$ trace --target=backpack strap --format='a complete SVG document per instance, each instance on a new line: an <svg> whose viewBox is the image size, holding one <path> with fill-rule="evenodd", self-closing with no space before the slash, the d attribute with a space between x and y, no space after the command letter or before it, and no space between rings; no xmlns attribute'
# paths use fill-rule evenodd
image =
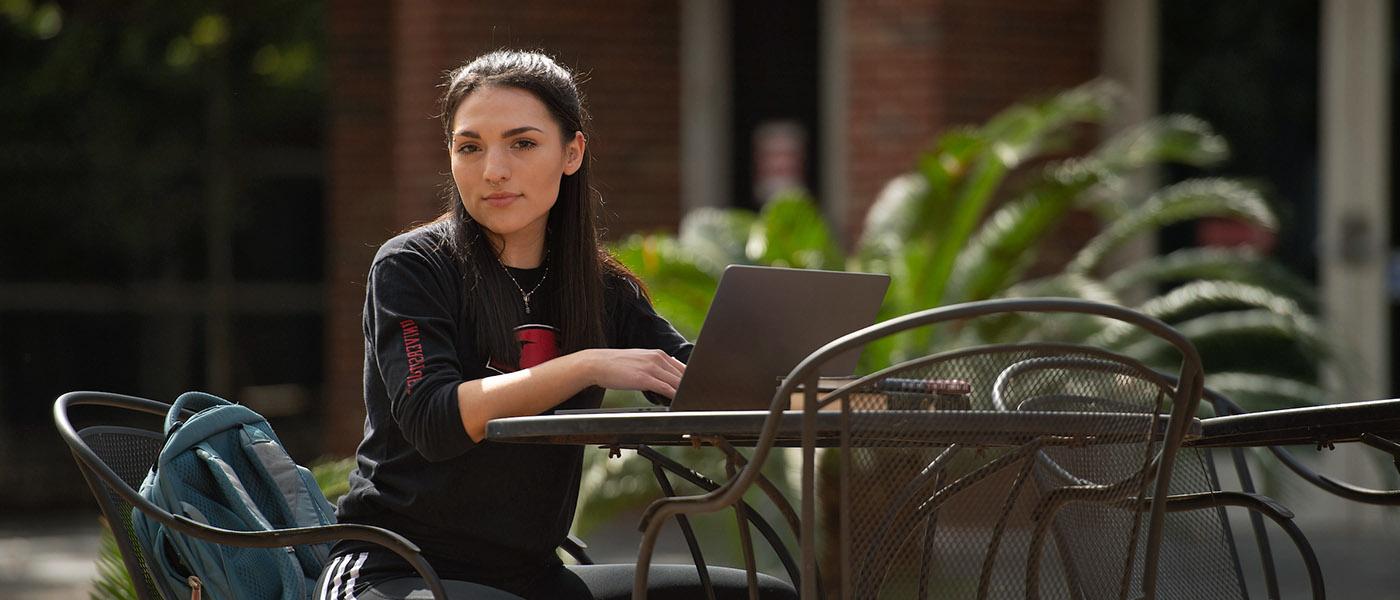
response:
<svg viewBox="0 0 1400 600"><path fill-rule="evenodd" d="M164 427L164 433L168 436L183 422L182 415L184 411L198 412L211 407L229 405L234 404L226 400L203 392L192 391L181 394L173 404L167 414Z"/></svg>
<svg viewBox="0 0 1400 600"><path fill-rule="evenodd" d="M275 483L286 506L290 527L316 526L324 523L325 511L312 496L298 466L277 441L258 428L244 425L240 432L242 445L255 468L260 468L267 479Z"/></svg>
<svg viewBox="0 0 1400 600"><path fill-rule="evenodd" d="M231 465L221 457L213 447L207 443L201 443L195 446L194 452L207 467L225 498L224 506L233 511L248 523L255 523L263 529L268 530L277 528L268 519L257 505ZM296 546L285 546L280 549L291 559L277 561L280 576L285 585L305 585L306 574L296 556Z"/></svg>
<svg viewBox="0 0 1400 600"><path fill-rule="evenodd" d="M268 518L281 521L277 526L292 527L310 527L335 523L333 508L320 492L314 479L307 470L296 464L273 436L256 426L244 425L239 432L241 445L258 477L274 483L278 492L271 501L278 505L265 507L280 514ZM296 551L307 573L320 572L329 558L330 543L296 546Z"/></svg>
<svg viewBox="0 0 1400 600"><path fill-rule="evenodd" d="M234 510L241 517L260 526L264 530L275 529L251 497L243 483L231 466L206 443L201 443L195 447L194 453L206 464L226 499L228 507Z"/></svg>

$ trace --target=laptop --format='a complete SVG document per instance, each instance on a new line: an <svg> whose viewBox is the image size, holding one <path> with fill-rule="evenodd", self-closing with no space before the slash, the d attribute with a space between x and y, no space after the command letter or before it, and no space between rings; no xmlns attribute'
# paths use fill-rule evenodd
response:
<svg viewBox="0 0 1400 600"><path fill-rule="evenodd" d="M671 406L558 410L555 414L568 414L659 410L682 411L763 410L769 407L778 382L809 354L834 339L874 323L889 283L889 275L879 274L731 265L724 271ZM819 375L834 377L852 375L862 349L855 348L825 363Z"/></svg>

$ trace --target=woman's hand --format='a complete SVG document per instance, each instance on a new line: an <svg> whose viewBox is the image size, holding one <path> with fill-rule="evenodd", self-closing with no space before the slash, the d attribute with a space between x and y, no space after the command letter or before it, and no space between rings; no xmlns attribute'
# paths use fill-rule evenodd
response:
<svg viewBox="0 0 1400 600"><path fill-rule="evenodd" d="M647 349L588 349L580 352L591 384L608 389L649 391L673 399L686 365L661 350Z"/></svg>

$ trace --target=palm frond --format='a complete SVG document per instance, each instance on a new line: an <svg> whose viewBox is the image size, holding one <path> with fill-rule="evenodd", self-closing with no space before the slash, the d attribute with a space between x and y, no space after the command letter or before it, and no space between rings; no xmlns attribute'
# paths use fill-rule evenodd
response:
<svg viewBox="0 0 1400 600"><path fill-rule="evenodd" d="M1207 313L1245 309L1261 309L1290 318L1307 319L1307 314L1296 301L1264 287L1232 281L1202 280L1189 283L1173 289L1165 294L1150 299L1138 306L1137 311L1166 322L1182 321ZM1093 338L1091 342L1108 347L1120 347L1144 336L1144 332L1133 328L1114 327L1106 330Z"/></svg>
<svg viewBox="0 0 1400 600"><path fill-rule="evenodd" d="M859 244L861 259L866 261L894 256L913 235L914 228L919 224L920 201L929 195L929 184L928 179L916 173L908 173L891 179L884 185L867 213Z"/></svg>
<svg viewBox="0 0 1400 600"><path fill-rule="evenodd" d="M916 209L914 222L923 231L939 231L946 227L947 217L957 187L973 169L978 158L985 151L987 140L980 129L968 126L959 126L949 129L940 135L933 149L921 155L917 160L917 174L925 178L927 186L922 197L924 201Z"/></svg>
<svg viewBox="0 0 1400 600"><path fill-rule="evenodd" d="M1325 353L1329 345L1319 324L1312 316L1299 314L1284 315L1261 309L1206 314L1175 324L1180 331L1194 342L1215 337L1228 338L1249 335L1266 336L1290 340L1321 355Z"/></svg>
<svg viewBox="0 0 1400 600"><path fill-rule="evenodd" d="M1122 87L1107 80L1092 81L1060 93L1042 101L1016 105L996 115L980 129L991 144L991 151L1005 168L1013 169L1049 151L1058 150L1071 133L1070 127L1076 124L1101 122L1123 99Z"/></svg>
<svg viewBox="0 0 1400 600"><path fill-rule="evenodd" d="M1228 280L1265 287L1286 295L1298 301L1311 313L1317 301L1314 289L1308 282L1289 272L1276 262L1270 261L1251 248L1242 246L1229 248L1211 247L1180 249L1164 255L1145 258L1107 276L1104 280L1105 285L1118 293L1138 286L1204 279Z"/></svg>
<svg viewBox="0 0 1400 600"><path fill-rule="evenodd" d="M1118 171L1130 170L1165 163L1173 163L1201 167L1216 165L1229 157L1228 143L1204 120L1188 115L1165 115L1149 119L1118 132L1093 151L1091 155L1104 163L1107 169Z"/></svg>
<svg viewBox="0 0 1400 600"><path fill-rule="evenodd" d="M1103 183L1088 191L1079 203L1081 207L1090 209L1104 222L1115 221L1141 201L1136 190L1127 185L1130 173L1162 163L1174 163L1202 167L1216 164L1228 157L1228 148L1224 139L1215 133L1205 121L1187 115L1168 115L1154 118L1119 131L1086 156L1084 160L1099 166L1106 174Z"/></svg>
<svg viewBox="0 0 1400 600"><path fill-rule="evenodd" d="M1190 315L1243 307L1253 307L1268 310L1274 313L1292 318L1306 315L1296 301L1264 287L1232 281L1205 280L1192 282L1176 288L1161 296L1151 299L1140 306L1139 311L1165 321L1180 320Z"/></svg>
<svg viewBox="0 0 1400 600"><path fill-rule="evenodd" d="M1108 304L1122 304L1122 299L1095 279L1072 273L1063 272L1059 274L1017 284L1006 291L1004 297L1061 297L1082 299ZM1031 324L1016 332L1003 332L998 339L1002 341L1016 340L1020 336L1037 339L1058 339L1062 341L1083 341L1107 328L1131 326L1116 320L1093 318L1078 318L1070 317L1062 322L1069 324L1056 326L1054 335L1046 335L1050 331L1037 333L1035 324L1042 319L1033 319Z"/></svg>
<svg viewBox="0 0 1400 600"><path fill-rule="evenodd" d="M1121 300L1115 291L1109 288L1096 279L1075 273L1065 272L1026 281L1011 286L999 296L1011 298L1038 297L1068 297L1113 304L1121 304Z"/></svg>
<svg viewBox="0 0 1400 600"><path fill-rule="evenodd" d="M979 320L971 327L965 328L963 336L954 341L961 344L1038 340L1081 341L1110 325L1115 321L1076 315L1061 315L1057 317L1042 315L1004 315ZM1076 298L1114 304L1122 301L1092 278L1063 273L1058 275L1022 282L1006 289L999 297L1011 298L1056 297Z"/></svg>
<svg viewBox="0 0 1400 600"><path fill-rule="evenodd" d="M1086 190L1102 181L1107 174L1093 162L1071 160L1055 164L1043 171L1041 182L1033 187L1023 196L1005 204L992 213L958 256L945 298L958 301L978 300L988 298L1003 290L1023 273L1033 258L1028 251L1042 241L1047 232L1060 222Z"/></svg>
<svg viewBox="0 0 1400 600"><path fill-rule="evenodd" d="M1206 379L1206 387L1229 398L1250 411L1267 410L1325 404L1328 396L1322 388L1306 382L1266 374L1239 372L1223 372L1209 374Z"/></svg>
<svg viewBox="0 0 1400 600"><path fill-rule="evenodd" d="M1239 218L1271 229L1277 226L1276 218L1266 202L1257 191L1234 180L1220 179L1194 179L1167 187L1113 223L1089 242L1066 269L1078 273L1089 273L1098 266L1107 255L1135 237L1171 224L1207 217L1228 217Z"/></svg>
<svg viewBox="0 0 1400 600"><path fill-rule="evenodd" d="M1332 354L1332 348L1316 319L1308 315L1280 315L1264 309L1222 312L1201 315L1173 325L1177 329L1195 345L1201 347L1215 342L1240 343L1249 340L1278 340L1289 345L1292 349L1319 362ZM1130 337L1119 341L1116 345L1126 354L1143 359L1159 354L1163 349L1162 342L1154 338L1134 341Z"/></svg>
<svg viewBox="0 0 1400 600"><path fill-rule="evenodd" d="M977 154L965 178L954 188L946 226L932 231L934 250L927 265L916 273L916 287L935 304L944 302L948 283L959 254L973 234L1009 172L1048 151L1056 149L1074 133L1073 125L1101 121L1122 94L1118 87L1105 81L1093 81L1057 95L1043 102L1013 106L990 120L980 131L986 142L985 150Z"/></svg>

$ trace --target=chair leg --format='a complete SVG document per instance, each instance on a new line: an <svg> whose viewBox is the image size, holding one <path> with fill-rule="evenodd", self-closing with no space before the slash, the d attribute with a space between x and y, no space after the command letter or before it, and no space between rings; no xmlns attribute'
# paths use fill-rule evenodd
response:
<svg viewBox="0 0 1400 600"><path fill-rule="evenodd" d="M685 515L678 515L676 518L690 551L698 572L698 576L709 600L715 600L715 595L706 564L694 533L688 519ZM653 462L652 471L663 493L668 497L675 497L675 491L659 464Z"/></svg>
<svg viewBox="0 0 1400 600"><path fill-rule="evenodd" d="M925 519L923 544L920 563L920 572L918 592L918 598L923 599L929 598L929 589L930 579L929 566L933 559L934 545L937 529L938 511L933 509ZM934 489L941 489L945 481L946 471L940 469L934 479Z"/></svg>
<svg viewBox="0 0 1400 600"><path fill-rule="evenodd" d="M734 505L738 529L740 537L746 571L746 577L751 599L757 600L757 569L749 524L748 506L743 501ZM737 470L734 460L730 459L726 464L727 475L732 481Z"/></svg>

